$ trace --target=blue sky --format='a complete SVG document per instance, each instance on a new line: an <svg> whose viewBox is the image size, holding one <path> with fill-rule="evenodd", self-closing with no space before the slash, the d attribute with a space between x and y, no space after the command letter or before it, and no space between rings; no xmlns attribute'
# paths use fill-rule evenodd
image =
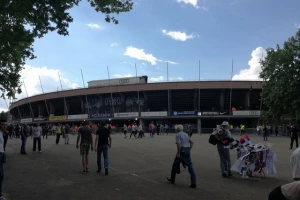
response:
<svg viewBox="0 0 300 200"><path fill-rule="evenodd" d="M258 62L265 53L264 49L281 44L289 37L295 34L300 24L300 1L292 0L155 0L136 0L132 11L115 16L119 21L118 25L105 23L103 14L95 12L89 5L86 0L82 0L79 6L70 10L74 20L69 29L69 36L65 37L53 32L41 39L37 39L34 44L36 59L27 61L22 77L30 95L41 93L38 76L40 76L46 92L60 89L57 73L61 75L64 89L70 88L83 87L80 71L82 68L85 81L101 79L107 79L106 67L109 66L111 79L127 75L135 76L134 64L137 65L138 75L147 75L151 81L166 81L167 72L166 67L166 61L169 61L169 79L182 81L195 80L199 79L198 63L201 59L201 79L206 80L231 79L231 62L234 58L234 79L258 79L260 68Z"/></svg>

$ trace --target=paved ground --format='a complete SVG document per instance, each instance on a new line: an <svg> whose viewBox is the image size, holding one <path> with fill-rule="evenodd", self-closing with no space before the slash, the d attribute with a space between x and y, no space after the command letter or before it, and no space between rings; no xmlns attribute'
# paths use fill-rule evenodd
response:
<svg viewBox="0 0 300 200"><path fill-rule="evenodd" d="M207 143L209 135L194 135L195 147L192 151L192 157L196 172L198 189L189 189L189 173L185 171L177 177L176 185L170 185L164 179L170 175L170 170L175 153L174 134L150 138L148 133L144 139L124 139L121 134L114 134L112 147L109 151L110 167L110 175L96 174L96 152L91 152L90 157L90 172L86 175L82 173L81 161L79 151L75 147L76 136L71 136L70 145L66 145L61 141L60 145L55 145L55 139L53 135L42 141L42 154L32 154L32 140L28 138L27 147L28 156L19 155L21 141L17 139L9 139L7 150L7 162L4 166L5 172L3 191L12 200L42 199L47 200L73 200L78 199L101 200L111 199L116 200L121 199L140 200L144 199L185 200L189 199L216 200L228 199L233 200L266 200L270 190L276 186L291 181L291 173L289 159L292 151L288 149L288 139L283 137L271 137L269 141L274 145L272 149L277 152L279 162L275 164L279 175L271 176L264 180L255 181L243 180L238 178L230 179L224 179L220 177L219 160L216 149L217 148ZM252 141L256 143L263 138L251 136ZM232 157L233 163L236 157L236 153L233 149Z"/></svg>

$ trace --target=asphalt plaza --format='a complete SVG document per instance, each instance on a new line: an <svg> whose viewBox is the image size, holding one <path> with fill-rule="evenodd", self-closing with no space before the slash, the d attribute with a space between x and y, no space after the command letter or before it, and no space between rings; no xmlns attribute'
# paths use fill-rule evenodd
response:
<svg viewBox="0 0 300 200"><path fill-rule="evenodd" d="M208 143L209 134L193 135L192 139L195 143L192 153L192 159L197 178L197 189L189 189L190 179L188 171L183 171L176 179L176 185L167 184L166 177L170 176L170 172L176 151L175 140L175 134L161 135L150 138L148 132L144 139L124 139L122 134L113 134L112 147L109 151L109 175L97 174L96 152L89 152L89 173L85 174L82 171L81 158L75 144L77 136L70 136L70 145L65 145L62 137L59 145L55 145L55 136L49 136L47 140L42 138L42 153L32 153L32 140L28 138L26 148L28 155L20 155L21 139L9 139L7 146L7 161L4 165L5 175L3 186L3 192L12 200L42 199L47 200L92 199L90 200L123 199L141 200L145 199L184 200L190 199L211 200L221 200L225 199L236 200L262 200L267 199L268 193L275 187L292 181L289 159L292 152L289 148L289 138L283 137L270 137L269 142L273 145L271 149L277 153L278 160L275 164L278 174L269 176L265 179L261 179L257 181L249 181L238 178L239 174L235 174L236 178L230 179L225 179L221 177L219 166L219 159L216 147ZM262 142L262 137L249 135L253 143ZM236 151L232 149L231 153L232 165L236 159ZM235 135L236 140L241 136Z"/></svg>

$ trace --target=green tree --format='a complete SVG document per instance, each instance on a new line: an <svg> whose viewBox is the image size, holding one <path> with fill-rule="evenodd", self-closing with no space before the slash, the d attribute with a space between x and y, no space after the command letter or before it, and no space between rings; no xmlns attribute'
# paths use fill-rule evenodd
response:
<svg viewBox="0 0 300 200"><path fill-rule="evenodd" d="M270 47L267 51L267 55L265 59L261 61L262 71L260 75L265 81L263 85L263 90L262 94L263 98L263 103L266 109L263 113L265 117L271 120L278 120L285 114L289 114L293 118L299 120L300 118L300 28L295 36L290 37L284 44L283 47L278 46L274 49Z"/></svg>
<svg viewBox="0 0 300 200"><path fill-rule="evenodd" d="M21 93L20 71L21 71L25 63L26 59L35 59L33 45L35 38L41 38L50 31L57 31L57 33L64 36L68 36L68 30L69 24L74 21L69 12L70 9L78 5L81 0L1 0L0 3L0 90L8 96L14 96L14 93ZM113 22L114 24L118 24L118 20L110 15L131 11L133 4L132 0L87 0L96 11L105 15L106 22Z"/></svg>
<svg viewBox="0 0 300 200"><path fill-rule="evenodd" d="M3 110L0 114L0 119L3 120L7 120L8 118L8 116L9 112L5 112Z"/></svg>

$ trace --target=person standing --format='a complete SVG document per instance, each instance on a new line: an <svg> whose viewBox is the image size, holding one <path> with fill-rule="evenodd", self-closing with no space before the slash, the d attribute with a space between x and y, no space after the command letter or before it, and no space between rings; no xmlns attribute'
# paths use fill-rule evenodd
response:
<svg viewBox="0 0 300 200"><path fill-rule="evenodd" d="M263 130L263 135L264 141L268 141L268 129L266 125L264 125Z"/></svg>
<svg viewBox="0 0 300 200"><path fill-rule="evenodd" d="M21 147L20 154L26 155L27 154L26 151L26 144L27 138L29 134L30 131L29 126L28 124L26 127L25 123L22 128L23 131L21 133L21 140L22 142Z"/></svg>
<svg viewBox="0 0 300 200"><path fill-rule="evenodd" d="M97 166L98 168L97 173L100 173L102 168L101 163L101 155L103 152L104 161L105 175L108 175L109 171L108 170L108 148L111 148L111 144L112 140L110 132L105 126L105 124L104 122L100 122L100 126L97 131L96 133L95 146L95 150L97 153Z"/></svg>
<svg viewBox="0 0 300 200"><path fill-rule="evenodd" d="M65 133L65 144L67 144L68 146L69 142L69 134L71 133L71 129L69 125L70 124L66 124L64 129Z"/></svg>
<svg viewBox="0 0 300 200"><path fill-rule="evenodd" d="M90 147L92 152L93 150L93 140L92 131L89 127L89 125L87 121L84 121L84 126L80 128L79 127L77 140L76 147L78 150L79 146L79 140L80 142L80 155L82 156L82 160L83 172L89 172L88 163L88 157Z"/></svg>
<svg viewBox="0 0 300 200"><path fill-rule="evenodd" d="M5 156L4 151L4 140L3 136L7 131L7 124L6 120L0 120L0 200L8 200L7 198L3 197L2 192L2 186L4 177L4 173L3 162Z"/></svg>
<svg viewBox="0 0 300 200"><path fill-rule="evenodd" d="M167 179L170 183L175 184L175 181L177 170L181 162L186 166L188 167L188 170L190 174L190 180L191 182L190 187L192 188L196 188L196 178L195 171L192 164L190 152L193 146L193 141L192 141L187 133L183 132L183 126L179 124L176 128L177 135L176 136L176 140L177 152L173 165L171 172L171 178L167 178ZM178 164L177 160L179 159L181 160Z"/></svg>
<svg viewBox="0 0 300 200"><path fill-rule="evenodd" d="M152 121L149 125L149 126L148 130L149 128L150 137L154 137L153 131L153 127L152 123L153 123Z"/></svg>
<svg viewBox="0 0 300 200"><path fill-rule="evenodd" d="M233 175L231 171L230 172L231 166L231 160L230 155L229 148L228 144L224 144L223 141L230 140L232 137L231 132L228 130L229 124L227 121L225 121L221 124L221 128L216 131L213 133L218 140L217 147L220 159L220 167L221 169L222 177L226 178L227 177L232 177Z"/></svg>
<svg viewBox="0 0 300 200"><path fill-rule="evenodd" d="M36 152L36 146L38 142L38 150L40 154L41 152L41 142L42 128L38 125L35 124L32 131L33 131L33 133L31 139L33 136L33 153Z"/></svg>
<svg viewBox="0 0 300 200"><path fill-rule="evenodd" d="M59 144L60 139L62 132L62 125L61 124L57 124L56 128L55 126L56 140L56 144Z"/></svg>
<svg viewBox="0 0 300 200"><path fill-rule="evenodd" d="M123 129L124 131L124 135L125 137L123 138L127 138L127 132L128 128L126 124L124 123Z"/></svg>
<svg viewBox="0 0 300 200"><path fill-rule="evenodd" d="M295 125L293 126L291 126L291 133L290 131L291 138L290 149L293 149L293 144L295 140L296 146L297 149L298 147L298 138L299 132L296 127Z"/></svg>

